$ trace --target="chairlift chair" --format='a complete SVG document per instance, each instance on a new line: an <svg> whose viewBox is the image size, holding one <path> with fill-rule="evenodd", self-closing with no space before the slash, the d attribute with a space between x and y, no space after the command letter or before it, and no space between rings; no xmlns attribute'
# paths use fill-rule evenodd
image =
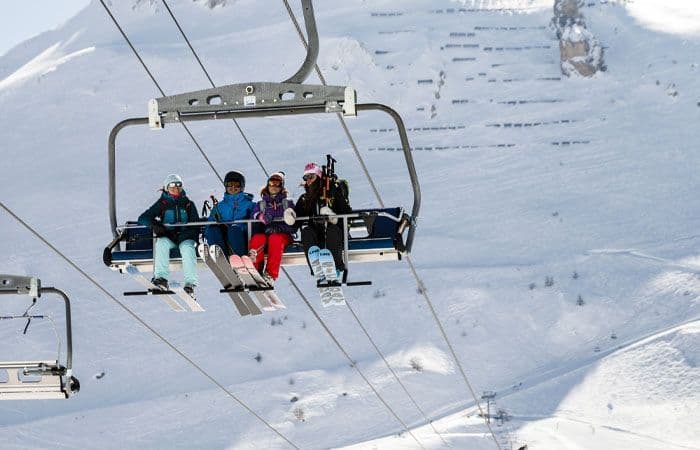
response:
<svg viewBox="0 0 700 450"><path fill-rule="evenodd" d="M9 295L25 295L36 298L40 297L42 293L52 293L61 296L64 301L66 313L66 365L62 365L56 360L0 361L0 373L4 372L6 376L0 378L0 400L29 400L52 399L66 399L79 391L80 387L79 381L72 375L72 336L70 306L69 297L62 291L52 287L42 287L39 279L35 277L8 275L0 275L0 294Z"/></svg>
<svg viewBox="0 0 700 450"><path fill-rule="evenodd" d="M345 229L344 248L345 262L390 261L399 259L411 251L420 204L420 189L405 127L399 114L388 106L376 103L357 104L355 90L350 87L301 84L315 66L319 45L311 0L301 0L309 43L304 63L294 75L283 82L248 82L153 99L148 104L148 116L123 120L113 128L108 139L109 176L109 215L113 239L104 250L103 261L109 267L122 273L135 269L142 272L153 272L153 237L148 227L141 227L133 221L118 227L116 208L116 136L125 127L148 124L153 130L162 130L168 123L292 115L335 113L348 117L356 116L358 112L379 111L386 113L394 120L402 146L414 196L410 215L401 207L355 210L352 214L338 215ZM285 249L282 262L285 266L307 264L301 243L294 242ZM171 269L181 268L181 260L178 250L171 250ZM253 221L238 221L248 223L249 231ZM200 265L206 267L200 257Z"/></svg>

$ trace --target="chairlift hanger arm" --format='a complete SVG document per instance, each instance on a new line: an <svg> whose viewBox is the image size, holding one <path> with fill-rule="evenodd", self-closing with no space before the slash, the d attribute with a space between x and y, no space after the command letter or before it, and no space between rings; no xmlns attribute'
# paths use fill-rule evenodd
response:
<svg viewBox="0 0 700 450"><path fill-rule="evenodd" d="M207 89L159 98L149 101L149 123L152 129L162 129L166 123L181 122L185 117L203 115L208 117L212 114L219 115L233 112L254 111L262 115L289 108L304 107L323 107L326 112L340 112L348 116L355 116L356 93L352 88L341 86L307 85L295 83L249 82Z"/></svg>
<svg viewBox="0 0 700 450"><path fill-rule="evenodd" d="M72 369L72 335L71 312L70 300L66 294L61 290L54 287L41 287L41 292L51 293L59 295L64 300L66 320L66 368L69 374Z"/></svg>
<svg viewBox="0 0 700 450"><path fill-rule="evenodd" d="M306 49L307 54L303 63L296 73L286 80L283 83L301 83L306 79L313 69L316 63L319 51L319 41L312 1L313 0L301 0L307 35L308 44Z"/></svg>
<svg viewBox="0 0 700 450"><path fill-rule="evenodd" d="M110 223L114 239L118 238L117 230L116 205L116 198L115 171L116 164L115 157L115 148L116 138L119 132L124 128L128 126L148 124L148 117L144 118L132 118L126 119L118 123L111 131L108 140L108 174L110 182L109 183L109 201Z"/></svg>

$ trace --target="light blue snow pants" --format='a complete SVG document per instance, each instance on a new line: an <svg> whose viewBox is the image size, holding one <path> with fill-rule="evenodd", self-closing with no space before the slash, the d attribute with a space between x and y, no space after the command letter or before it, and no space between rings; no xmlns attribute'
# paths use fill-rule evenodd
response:
<svg viewBox="0 0 700 450"><path fill-rule="evenodd" d="M177 247L173 241L166 237L160 237L156 239L155 248L154 277L168 279L169 273L170 250ZM197 285L198 281L196 266L197 264L195 244L195 240L189 239L179 243L179 248L182 258L182 263L184 275L184 283L188 284Z"/></svg>

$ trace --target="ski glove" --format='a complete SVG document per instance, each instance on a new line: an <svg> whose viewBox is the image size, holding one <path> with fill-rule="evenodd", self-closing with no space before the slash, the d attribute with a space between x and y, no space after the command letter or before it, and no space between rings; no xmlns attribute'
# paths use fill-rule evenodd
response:
<svg viewBox="0 0 700 450"><path fill-rule="evenodd" d="M162 222L156 221L155 220L151 223L151 227L154 233L157 237L162 237L167 235L168 231L164 224Z"/></svg>
<svg viewBox="0 0 700 450"><path fill-rule="evenodd" d="M296 214L293 208L287 208L284 212L284 221L287 225L291 226L295 224L296 218Z"/></svg>
<svg viewBox="0 0 700 450"><path fill-rule="evenodd" d="M257 217L260 222L266 225L272 222L273 218L271 213L261 213L263 212L259 213Z"/></svg>
<svg viewBox="0 0 700 450"><path fill-rule="evenodd" d="M331 208L327 206L323 206L320 210L320 214L329 216L333 216L336 214L335 213ZM338 218L336 217L332 217L327 220L332 224L337 224L338 220Z"/></svg>

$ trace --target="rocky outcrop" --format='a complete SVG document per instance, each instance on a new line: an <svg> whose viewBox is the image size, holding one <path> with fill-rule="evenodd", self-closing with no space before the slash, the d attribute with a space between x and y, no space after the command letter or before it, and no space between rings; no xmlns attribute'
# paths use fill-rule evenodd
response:
<svg viewBox="0 0 700 450"><path fill-rule="evenodd" d="M599 71L604 71L603 50L601 45L591 32L586 29L585 21L580 9L583 5L583 0L555 0L553 8L554 16L551 23L559 40L561 67L562 73L567 76L578 75L586 77L592 76Z"/></svg>

